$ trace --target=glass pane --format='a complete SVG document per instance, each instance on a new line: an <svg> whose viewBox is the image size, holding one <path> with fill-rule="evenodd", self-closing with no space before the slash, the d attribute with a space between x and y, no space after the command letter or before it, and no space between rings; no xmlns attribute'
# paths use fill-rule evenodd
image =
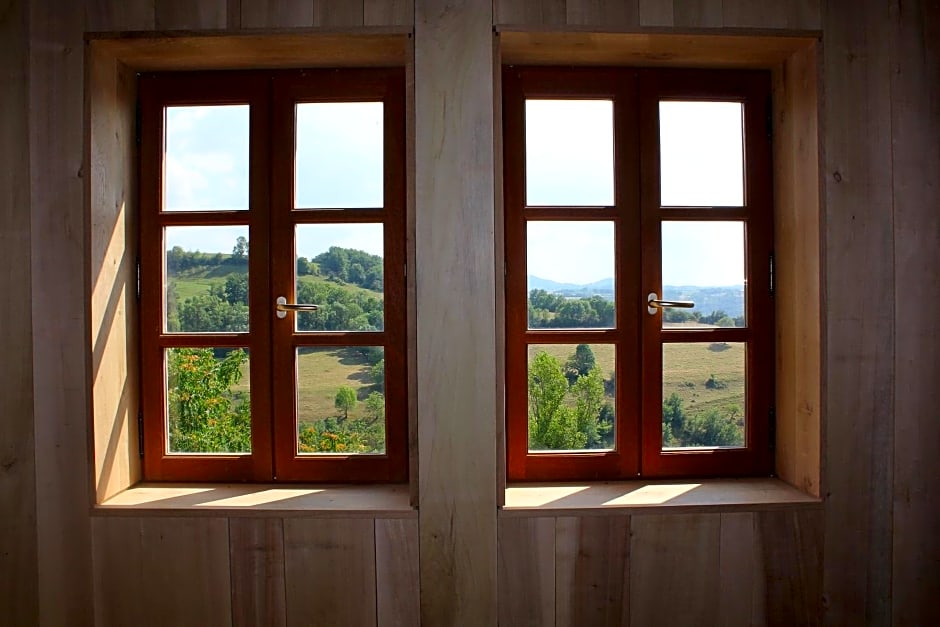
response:
<svg viewBox="0 0 940 627"><path fill-rule="evenodd" d="M528 206L612 206L614 202L614 178L613 103L609 100L526 100L526 200Z"/></svg>
<svg viewBox="0 0 940 627"><path fill-rule="evenodd" d="M240 348L171 348L165 350L166 386L166 413L168 442L167 450L171 453L249 453L251 449L251 418L248 350Z"/></svg>
<svg viewBox="0 0 940 627"><path fill-rule="evenodd" d="M686 102L664 101L660 103L661 206L742 206L744 197L743 160L743 105L736 102Z"/></svg>
<svg viewBox="0 0 940 627"><path fill-rule="evenodd" d="M296 350L298 454L384 454L386 426L384 348L375 346L341 347L301 347Z"/></svg>
<svg viewBox="0 0 940 627"><path fill-rule="evenodd" d="M296 267L296 303L317 304L320 310L313 312L300 312L296 314L296 330L301 331L377 331L384 329L384 295L383 224L363 223L359 224L317 224L297 225L295 235Z"/></svg>
<svg viewBox="0 0 940 627"><path fill-rule="evenodd" d="M550 345L529 345L528 350L528 448L530 452L541 451L612 450L615 446L615 347L611 344L554 344Z"/></svg>
<svg viewBox="0 0 940 627"><path fill-rule="evenodd" d="M209 106L181 106L167 107L165 111L165 138L163 211L178 211L249 210L249 105L214 105Z"/></svg>
<svg viewBox="0 0 940 627"><path fill-rule="evenodd" d="M662 226L662 267L663 299L695 302L695 308L668 308L663 310L663 324L664 328L685 327L745 327L745 288L744 222L717 222L663 221Z"/></svg>
<svg viewBox="0 0 940 627"><path fill-rule="evenodd" d="M614 283L615 279L614 224L609 221L528 221L527 226L527 260L528 328L613 328L615 324Z"/></svg>
<svg viewBox="0 0 940 627"><path fill-rule="evenodd" d="M384 206L383 187L383 102L332 102L328 103L305 103L296 105L296 146L294 208L380 208Z"/></svg>
<svg viewBox="0 0 940 627"><path fill-rule="evenodd" d="M249 331L248 274L249 231L248 226L188 227L166 227L164 233L165 251L165 331L170 332L194 333L201 332L245 332Z"/></svg>
<svg viewBox="0 0 940 627"><path fill-rule="evenodd" d="M745 441L745 371L746 343L667 343L663 345L663 448L742 447Z"/></svg>

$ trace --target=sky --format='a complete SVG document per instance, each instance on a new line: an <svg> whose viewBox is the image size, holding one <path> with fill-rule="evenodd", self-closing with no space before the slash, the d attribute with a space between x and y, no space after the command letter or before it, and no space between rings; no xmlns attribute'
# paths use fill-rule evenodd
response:
<svg viewBox="0 0 940 627"><path fill-rule="evenodd" d="M605 206L614 203L613 108L610 100L529 100L526 107L527 141L527 201L530 206L566 205ZM382 102L306 103L297 106L295 195L298 208L368 208L382 205ZM248 209L248 105L226 105L206 107L169 107L166 115L165 206L167 211ZM741 206L743 195L741 104L737 103L696 102L662 102L659 107L663 206ZM739 222L667 222L663 224L663 284L711 286L741 285L744 281L743 230ZM527 274L560 282L584 284L613 277L613 222L531 222L528 228ZM382 255L382 228L378 223L301 226L297 231L297 255L311 258L335 245ZM248 237L247 227L171 227L166 232L167 249L177 245L189 250L230 253L239 235Z"/></svg>

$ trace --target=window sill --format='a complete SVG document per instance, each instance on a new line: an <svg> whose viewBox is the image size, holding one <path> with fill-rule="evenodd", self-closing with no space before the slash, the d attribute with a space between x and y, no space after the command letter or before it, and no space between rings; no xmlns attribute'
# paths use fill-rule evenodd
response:
<svg viewBox="0 0 940 627"><path fill-rule="evenodd" d="M408 485L325 485L321 486L256 484L157 484L140 483L93 507L93 514L100 515L223 516L228 517L251 516L299 516L310 517L411 518L417 516L417 510L411 506Z"/></svg>
<svg viewBox="0 0 940 627"><path fill-rule="evenodd" d="M805 494L781 480L770 478L752 479L724 479L693 481L672 480L561 484L511 484L506 488L505 504L500 512L501 516L559 516L584 515L617 515L646 513L727 512L821 507L821 499Z"/></svg>

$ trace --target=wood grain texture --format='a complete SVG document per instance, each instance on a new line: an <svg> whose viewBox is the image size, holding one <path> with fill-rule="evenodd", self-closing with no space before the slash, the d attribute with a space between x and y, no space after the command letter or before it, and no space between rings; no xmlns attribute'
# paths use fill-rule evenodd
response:
<svg viewBox="0 0 940 627"><path fill-rule="evenodd" d="M825 232L826 302L825 318L827 345L825 414L827 423L824 449L827 493L825 548L825 590L828 601L827 623L834 625L861 624L887 624L890 620L892 522L895 326L894 245L891 155L890 44L884 28L890 18L887 4L872 0L856 3L850 12L835 3L827 3L824 15L825 173L826 228Z"/></svg>
<svg viewBox="0 0 940 627"><path fill-rule="evenodd" d="M555 552L556 520L551 517L534 517L530 518L501 518L498 522L498 624L503 626L536 627L555 624Z"/></svg>
<svg viewBox="0 0 940 627"><path fill-rule="evenodd" d="M86 310L84 175L83 39L80 27L85 13L80 3L60 3L52 0L30 2L30 52L29 149L30 173L31 282L33 339L33 384L40 623L52 624L91 625L93 620L92 572L88 510L92 497L89 455L87 372L88 320Z"/></svg>
<svg viewBox="0 0 940 627"><path fill-rule="evenodd" d="M727 627L740 625L741 627L768 625L765 602L766 586L760 531L757 525L757 514L750 512L720 514L719 592L717 624Z"/></svg>
<svg viewBox="0 0 940 627"><path fill-rule="evenodd" d="M611 29L635 27L639 24L638 5L638 0L567 0L566 7L566 20L569 25L591 25Z"/></svg>
<svg viewBox="0 0 940 627"><path fill-rule="evenodd" d="M291 518L284 520L284 543L286 586L287 624L294 626L320 625L358 627L365 627L376 624L376 574L374 520L365 519L313 519Z"/></svg>
<svg viewBox="0 0 940 627"><path fill-rule="evenodd" d="M564 25L567 21L567 0L496 0L494 20L495 24L536 25Z"/></svg>
<svg viewBox="0 0 940 627"><path fill-rule="evenodd" d="M228 0L199 0L195 2L191 0L154 0L155 8L155 29L160 30L187 30L224 29L229 26L229 5Z"/></svg>
<svg viewBox="0 0 940 627"><path fill-rule="evenodd" d="M365 26L414 26L414 0L363 0L363 22Z"/></svg>
<svg viewBox="0 0 940 627"><path fill-rule="evenodd" d="M674 12L674 8L672 0L639 0L639 20L640 26L673 26L675 21Z"/></svg>
<svg viewBox="0 0 940 627"><path fill-rule="evenodd" d="M419 565L418 544L418 524L416 519L375 519L376 601L378 627L406 627L418 625L420 621Z"/></svg>
<svg viewBox="0 0 940 627"><path fill-rule="evenodd" d="M231 596L228 523L222 518L93 518L93 538L95 597L95 625L102 627L112 626L158 627L167 625L201 627L231 625Z"/></svg>
<svg viewBox="0 0 940 627"><path fill-rule="evenodd" d="M156 17L155 0L85 0L85 29L92 32L115 31L142 31L151 30L155 27Z"/></svg>
<svg viewBox="0 0 940 627"><path fill-rule="evenodd" d="M328 27L355 27L364 25L363 0L314 0L314 25Z"/></svg>
<svg viewBox="0 0 940 627"><path fill-rule="evenodd" d="M243 28L276 28L309 27L314 25L314 0L252 0L241 3L241 24Z"/></svg>
<svg viewBox="0 0 940 627"><path fill-rule="evenodd" d="M722 26L723 19L722 0L673 0L674 27L709 27L716 28Z"/></svg>
<svg viewBox="0 0 940 627"><path fill-rule="evenodd" d="M891 74L895 268L895 375L897 383L894 402L894 492L893 513L892 620L895 625L940 625L940 576L937 571L940 566L940 508L936 500L936 479L940 474L936 445L940 440L940 385L940 349L935 312L940 311L940 191L937 181L940 159L940 3L929 0L899 3L892 17L892 70Z"/></svg>
<svg viewBox="0 0 940 627"><path fill-rule="evenodd" d="M234 627L248 627L262 625L273 627L286 625L284 536L283 521L277 518L254 519L248 518L231 518L229 522L229 555L231 574L232 623Z"/></svg>
<svg viewBox="0 0 940 627"><path fill-rule="evenodd" d="M718 612L719 586L720 514L690 514L686 515L638 515L631 518L630 569L630 624L636 627L659 624L674 626L693 626L717 624Z"/></svg>
<svg viewBox="0 0 940 627"><path fill-rule="evenodd" d="M91 401L94 423L94 474L96 502L100 502L128 488L140 479L140 470L136 419L138 403L136 311L136 248L137 234L135 180L135 140L136 80L131 71L111 57L92 50L88 53L89 145L89 211L88 230L90 253L89 280L91 328Z"/></svg>
<svg viewBox="0 0 940 627"><path fill-rule="evenodd" d="M632 605L631 596L632 580L631 516L613 517L561 517L556 520L555 556L556 626L574 626L584 625L615 627L628 624Z"/></svg>
<svg viewBox="0 0 940 627"><path fill-rule="evenodd" d="M775 201L774 216L776 279L775 295L777 376L776 381L777 427L775 465L777 475L808 494L820 497L822 407L821 390L822 334L821 321L821 232L818 117L818 57L815 45L793 54L774 74L774 141Z"/></svg>
<svg viewBox="0 0 940 627"><path fill-rule="evenodd" d="M416 2L415 46L416 189L417 343L420 553L421 557L421 620L428 625L491 625L497 622L496 569L496 401L492 386L495 363L494 262L494 159L492 5L488 0L449 1L420 0Z"/></svg>
<svg viewBox="0 0 940 627"><path fill-rule="evenodd" d="M727 27L734 27L780 29L787 28L790 22L790 13L793 2L789 0L764 0L757 2L750 0L721 0L722 26Z"/></svg>
<svg viewBox="0 0 940 627"><path fill-rule="evenodd" d="M0 614L13 625L30 625L39 623L36 520L36 480L33 409L33 353L30 256L30 196L28 50L28 1L11 0L0 13L0 132L0 293L6 295L0 308L0 343L5 354L0 366L4 388L0 396L0 508L3 514L0 518Z"/></svg>
<svg viewBox="0 0 940 627"><path fill-rule="evenodd" d="M767 623L773 625L822 625L822 546L823 514L818 511L800 511L796 512L763 512L755 514L759 529L763 566L765 575Z"/></svg>

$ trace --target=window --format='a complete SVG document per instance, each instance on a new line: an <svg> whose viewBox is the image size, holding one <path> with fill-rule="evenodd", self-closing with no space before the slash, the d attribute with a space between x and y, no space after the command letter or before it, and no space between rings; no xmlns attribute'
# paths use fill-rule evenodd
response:
<svg viewBox="0 0 940 627"><path fill-rule="evenodd" d="M772 272L772 193L768 119L770 79L768 72L597 68L506 68L503 75L508 467L509 480L609 479L642 476L734 476L770 474L774 359Z"/></svg>
<svg viewBox="0 0 940 627"><path fill-rule="evenodd" d="M404 73L401 69L260 71L149 74L140 77L141 163L140 277L143 464L145 479L219 481L403 481L407 479L405 287Z"/></svg>

